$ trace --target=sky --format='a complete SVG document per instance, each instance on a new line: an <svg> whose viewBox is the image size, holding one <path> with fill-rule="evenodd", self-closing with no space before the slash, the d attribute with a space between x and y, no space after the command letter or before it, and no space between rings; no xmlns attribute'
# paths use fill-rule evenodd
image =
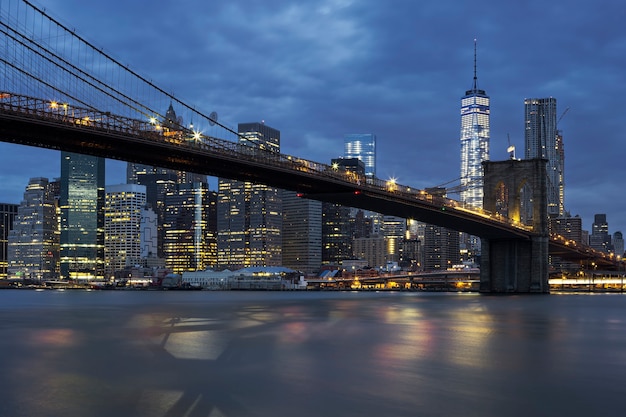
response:
<svg viewBox="0 0 626 417"><path fill-rule="evenodd" d="M138 2L128 1L85 2L81 0L34 0L34 4L122 63L204 113L218 112L220 122L232 127L241 122L261 121L281 131L281 152L328 164L332 158L343 156L343 136L349 133L374 133L377 138L377 177L384 179L395 177L399 183L418 188L438 186L458 179L460 172L460 99L473 85L474 42L476 38L478 87L491 97L490 160L506 160L509 141L518 148L518 158L524 154L524 98L556 97L565 151L565 206L571 215L581 215L584 229L590 231L595 213L606 213L611 234L618 230L626 233L626 194L623 188L626 154L623 101L626 96L626 10L621 0L526 0L522 1L400 0L330 0L308 1L270 0L195 0ZM30 177L54 178L60 176L60 156L58 152L0 143L0 202L19 203ZM107 185L125 182L125 163L107 160Z"/></svg>

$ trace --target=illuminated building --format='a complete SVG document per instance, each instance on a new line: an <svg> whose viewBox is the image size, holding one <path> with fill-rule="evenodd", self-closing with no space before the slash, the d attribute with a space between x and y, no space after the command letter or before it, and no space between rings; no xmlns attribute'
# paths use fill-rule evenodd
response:
<svg viewBox="0 0 626 417"><path fill-rule="evenodd" d="M174 190L166 195L165 202L164 244L165 266L174 272L180 274L184 271L193 271L202 270L216 266L216 245L215 230L216 202L217 194L209 191L207 183L197 182L188 184L178 184Z"/></svg>
<svg viewBox="0 0 626 417"><path fill-rule="evenodd" d="M108 185L105 190L105 205L104 209L105 223L105 243L104 247L105 261L105 277L110 277L117 271L124 269L125 267L139 265L141 261L141 245L140 228L142 212L146 204L146 187L141 185L133 184Z"/></svg>
<svg viewBox="0 0 626 417"><path fill-rule="evenodd" d="M373 134L346 134L344 137L344 158L348 159L353 158L357 158L363 162L365 167L365 175L369 178L376 177L376 136Z"/></svg>
<svg viewBox="0 0 626 417"><path fill-rule="evenodd" d="M61 152L60 206L61 219L60 230L60 274L62 279L76 279L87 280L104 278L104 224L105 162L104 158L67 152Z"/></svg>
<svg viewBox="0 0 626 417"><path fill-rule="evenodd" d="M474 75L472 89L467 90L461 101L461 130L460 134L461 148L461 158L460 181L461 188L460 201L472 206L480 208L483 203L483 171L482 162L489 159L490 123L490 98L486 94L484 90L478 89L477 83L476 60L476 41L474 47Z"/></svg>
<svg viewBox="0 0 626 417"><path fill-rule="evenodd" d="M217 223L218 235L218 263L220 267L232 269L254 266L282 266L282 217L281 190L264 185L241 181L219 178L218 183ZM280 131L261 123L243 123L238 126L240 143L271 152L280 152Z"/></svg>
<svg viewBox="0 0 626 417"><path fill-rule="evenodd" d="M25 278L37 280L47 280L56 278L58 274L59 246L59 235L56 198L55 193L58 183L49 183L48 178L30 178L29 183L25 190L23 199L19 206L18 211L13 223L13 229L9 232L8 263L8 275L14 278Z"/></svg>
<svg viewBox="0 0 626 417"><path fill-rule="evenodd" d="M373 268L378 268L384 266L386 263L385 253L386 249L386 243L384 237L373 236L375 237L361 238L355 238L353 241L353 253L355 258L366 260L368 265Z"/></svg>
<svg viewBox="0 0 626 417"><path fill-rule="evenodd" d="M187 184L197 182L206 182L207 177L205 175L141 164L129 162L127 166L126 182L130 184L138 184L146 186L147 206L153 210L157 216L157 249L154 255L160 258L165 258L163 246L165 238L163 228L165 213L165 196L174 191L176 184ZM163 120L161 125L175 132L182 125L183 121L177 116L171 103Z"/></svg>
<svg viewBox="0 0 626 417"><path fill-rule="evenodd" d="M14 204L0 203L0 279L6 279L8 276L8 258L9 234L13 227L14 220L18 212L18 205Z"/></svg>
<svg viewBox="0 0 626 417"><path fill-rule="evenodd" d="M556 98L525 99L525 159L532 159L541 158L547 160L548 192L547 198L548 206L548 216L553 217L564 214L563 193L563 150L562 137L557 131L557 105Z"/></svg>
<svg viewBox="0 0 626 417"><path fill-rule="evenodd" d="M579 244L583 244L582 229L582 219L578 216L571 217L568 212L562 216L551 218L549 223L551 232L560 236L561 236L567 240L572 240Z"/></svg>
<svg viewBox="0 0 626 417"><path fill-rule="evenodd" d="M282 197L283 224L282 233L282 258L283 266L308 273L316 272L320 268L322 259L322 202L299 197L296 192L282 190Z"/></svg>
<svg viewBox="0 0 626 417"><path fill-rule="evenodd" d="M389 216L385 215L383 218L382 230L386 245L385 254L386 262L399 262L401 253L402 245L406 231L406 219L394 216Z"/></svg>
<svg viewBox="0 0 626 417"><path fill-rule="evenodd" d="M365 219L363 211L350 209L341 205L327 202L322 202L322 263L325 265L340 265L344 260L353 258L353 239L356 237L369 237L371 233L371 223L370 219ZM339 169L354 173L358 176L365 176L365 165L363 161L356 157L351 158L337 158L331 160L331 165ZM354 216L350 215L352 210L354 212Z"/></svg>

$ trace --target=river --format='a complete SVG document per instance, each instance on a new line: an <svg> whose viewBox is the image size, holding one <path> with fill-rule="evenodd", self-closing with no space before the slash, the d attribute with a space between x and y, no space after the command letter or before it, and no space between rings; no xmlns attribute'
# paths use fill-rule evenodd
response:
<svg viewBox="0 0 626 417"><path fill-rule="evenodd" d="M621 294L567 294L500 296L449 293L355 292L59 291L1 290L0 295L0 416L128 417L349 416L623 416L626 373L626 296Z"/></svg>

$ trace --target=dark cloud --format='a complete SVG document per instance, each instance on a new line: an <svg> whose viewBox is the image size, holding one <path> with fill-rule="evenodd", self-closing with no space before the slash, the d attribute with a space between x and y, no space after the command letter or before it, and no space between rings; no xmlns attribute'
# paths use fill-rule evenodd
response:
<svg viewBox="0 0 626 417"><path fill-rule="evenodd" d="M622 28L626 12L620 0L594 2L529 0L522 2L440 0L435 2L326 0L317 2L231 0L140 3L115 1L87 3L76 0L47 0L46 7L51 14L120 61L205 113L217 110L221 121L232 127L239 122L261 120L282 131L282 151L322 162L343 154L343 134L358 132L374 132L378 139L377 171L380 177L395 176L402 183L421 188L442 184L459 177L460 98L472 85L473 39L478 38L478 83L492 99L491 160L505 159L509 138L523 157L523 99L531 97L557 97L559 113L569 110L559 124L564 134L566 157L566 206L571 213L582 215L585 228L590 229L594 213L607 213L611 232L626 229L625 199L621 183L625 153L621 101L625 95L626 33ZM5 197L18 201L30 176L58 176L58 163L39 162L50 159L50 153L41 155L28 149L3 145L3 176L11 175L11 183L4 182ZM37 163L14 165L7 153L33 156ZM124 175L119 163L110 162L110 182L121 182ZM14 179L23 177L23 185Z"/></svg>

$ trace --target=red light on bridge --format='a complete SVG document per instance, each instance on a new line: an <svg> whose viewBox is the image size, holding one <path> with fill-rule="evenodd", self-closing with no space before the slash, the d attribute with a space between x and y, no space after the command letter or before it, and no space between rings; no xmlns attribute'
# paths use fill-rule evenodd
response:
<svg viewBox="0 0 626 417"><path fill-rule="evenodd" d="M359 190L355 190L354 193L356 195L360 195L361 193L361 191Z"/></svg>
<svg viewBox="0 0 626 417"><path fill-rule="evenodd" d="M297 193L296 196L298 197L302 197L305 195L302 193Z"/></svg>

